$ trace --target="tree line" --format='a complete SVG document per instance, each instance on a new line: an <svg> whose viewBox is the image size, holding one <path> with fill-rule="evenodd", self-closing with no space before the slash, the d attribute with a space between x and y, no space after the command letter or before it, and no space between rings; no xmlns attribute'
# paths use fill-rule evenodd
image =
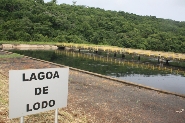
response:
<svg viewBox="0 0 185 123"><path fill-rule="evenodd" d="M89 7L81 5L56 4L56 0L52 0L46 3L42 0L0 0L0 40L11 41L21 41L30 42L34 41L55 42L63 42L86 43L117 46L121 47L142 49L151 50L169 51L185 53L185 21L180 22L168 19L158 18L154 16L140 16L132 13L128 13L123 11L115 11L100 9L102 8Z"/></svg>

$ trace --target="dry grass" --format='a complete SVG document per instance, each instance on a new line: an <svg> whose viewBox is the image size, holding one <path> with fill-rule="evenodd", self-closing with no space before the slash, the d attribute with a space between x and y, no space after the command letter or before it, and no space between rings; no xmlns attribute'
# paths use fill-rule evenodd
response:
<svg viewBox="0 0 185 123"><path fill-rule="evenodd" d="M16 123L20 122L20 118L11 119L7 118L9 117L8 108L8 78L5 76L1 74L2 72L0 69L0 123ZM58 112L58 122L61 123L86 123L88 122L85 116L80 114L79 112L72 111L70 114L66 109L66 111L63 109L59 109ZM24 122L27 123L54 123L54 116L55 112L56 111L52 110L50 111L49 111L37 114L26 116L24 118Z"/></svg>

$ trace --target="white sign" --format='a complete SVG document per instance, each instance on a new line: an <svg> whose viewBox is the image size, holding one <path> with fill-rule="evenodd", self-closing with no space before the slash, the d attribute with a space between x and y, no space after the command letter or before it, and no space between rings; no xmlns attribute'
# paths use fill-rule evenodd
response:
<svg viewBox="0 0 185 123"><path fill-rule="evenodd" d="M19 70L10 70L9 73L9 118L15 118L24 116L41 112L55 109L65 107L67 106L68 86L68 84L69 68L50 68L46 69L39 69Z"/></svg>

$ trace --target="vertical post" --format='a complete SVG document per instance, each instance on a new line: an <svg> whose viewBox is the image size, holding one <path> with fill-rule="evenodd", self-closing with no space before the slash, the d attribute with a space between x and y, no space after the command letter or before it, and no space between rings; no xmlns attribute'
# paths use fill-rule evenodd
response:
<svg viewBox="0 0 185 123"><path fill-rule="evenodd" d="M23 115L20 119L20 123L24 123L24 118Z"/></svg>
<svg viewBox="0 0 185 123"><path fill-rule="evenodd" d="M58 109L56 109L55 112L55 123L58 123Z"/></svg>

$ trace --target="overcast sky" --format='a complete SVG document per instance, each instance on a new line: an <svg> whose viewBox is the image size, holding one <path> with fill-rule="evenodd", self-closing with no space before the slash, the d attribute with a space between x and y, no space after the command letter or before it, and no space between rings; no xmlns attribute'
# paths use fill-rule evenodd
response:
<svg viewBox="0 0 185 123"><path fill-rule="evenodd" d="M71 1L77 1L76 4L77 5L85 5L91 7L97 7L102 8L106 10L110 10L123 11L136 14L139 15L147 15L156 16L157 18L161 18L170 19L178 21L185 21L185 0L57 0L59 5L60 4L64 3L67 4L71 4L71 6L73 2ZM46 2L47 2L52 0L43 0Z"/></svg>

